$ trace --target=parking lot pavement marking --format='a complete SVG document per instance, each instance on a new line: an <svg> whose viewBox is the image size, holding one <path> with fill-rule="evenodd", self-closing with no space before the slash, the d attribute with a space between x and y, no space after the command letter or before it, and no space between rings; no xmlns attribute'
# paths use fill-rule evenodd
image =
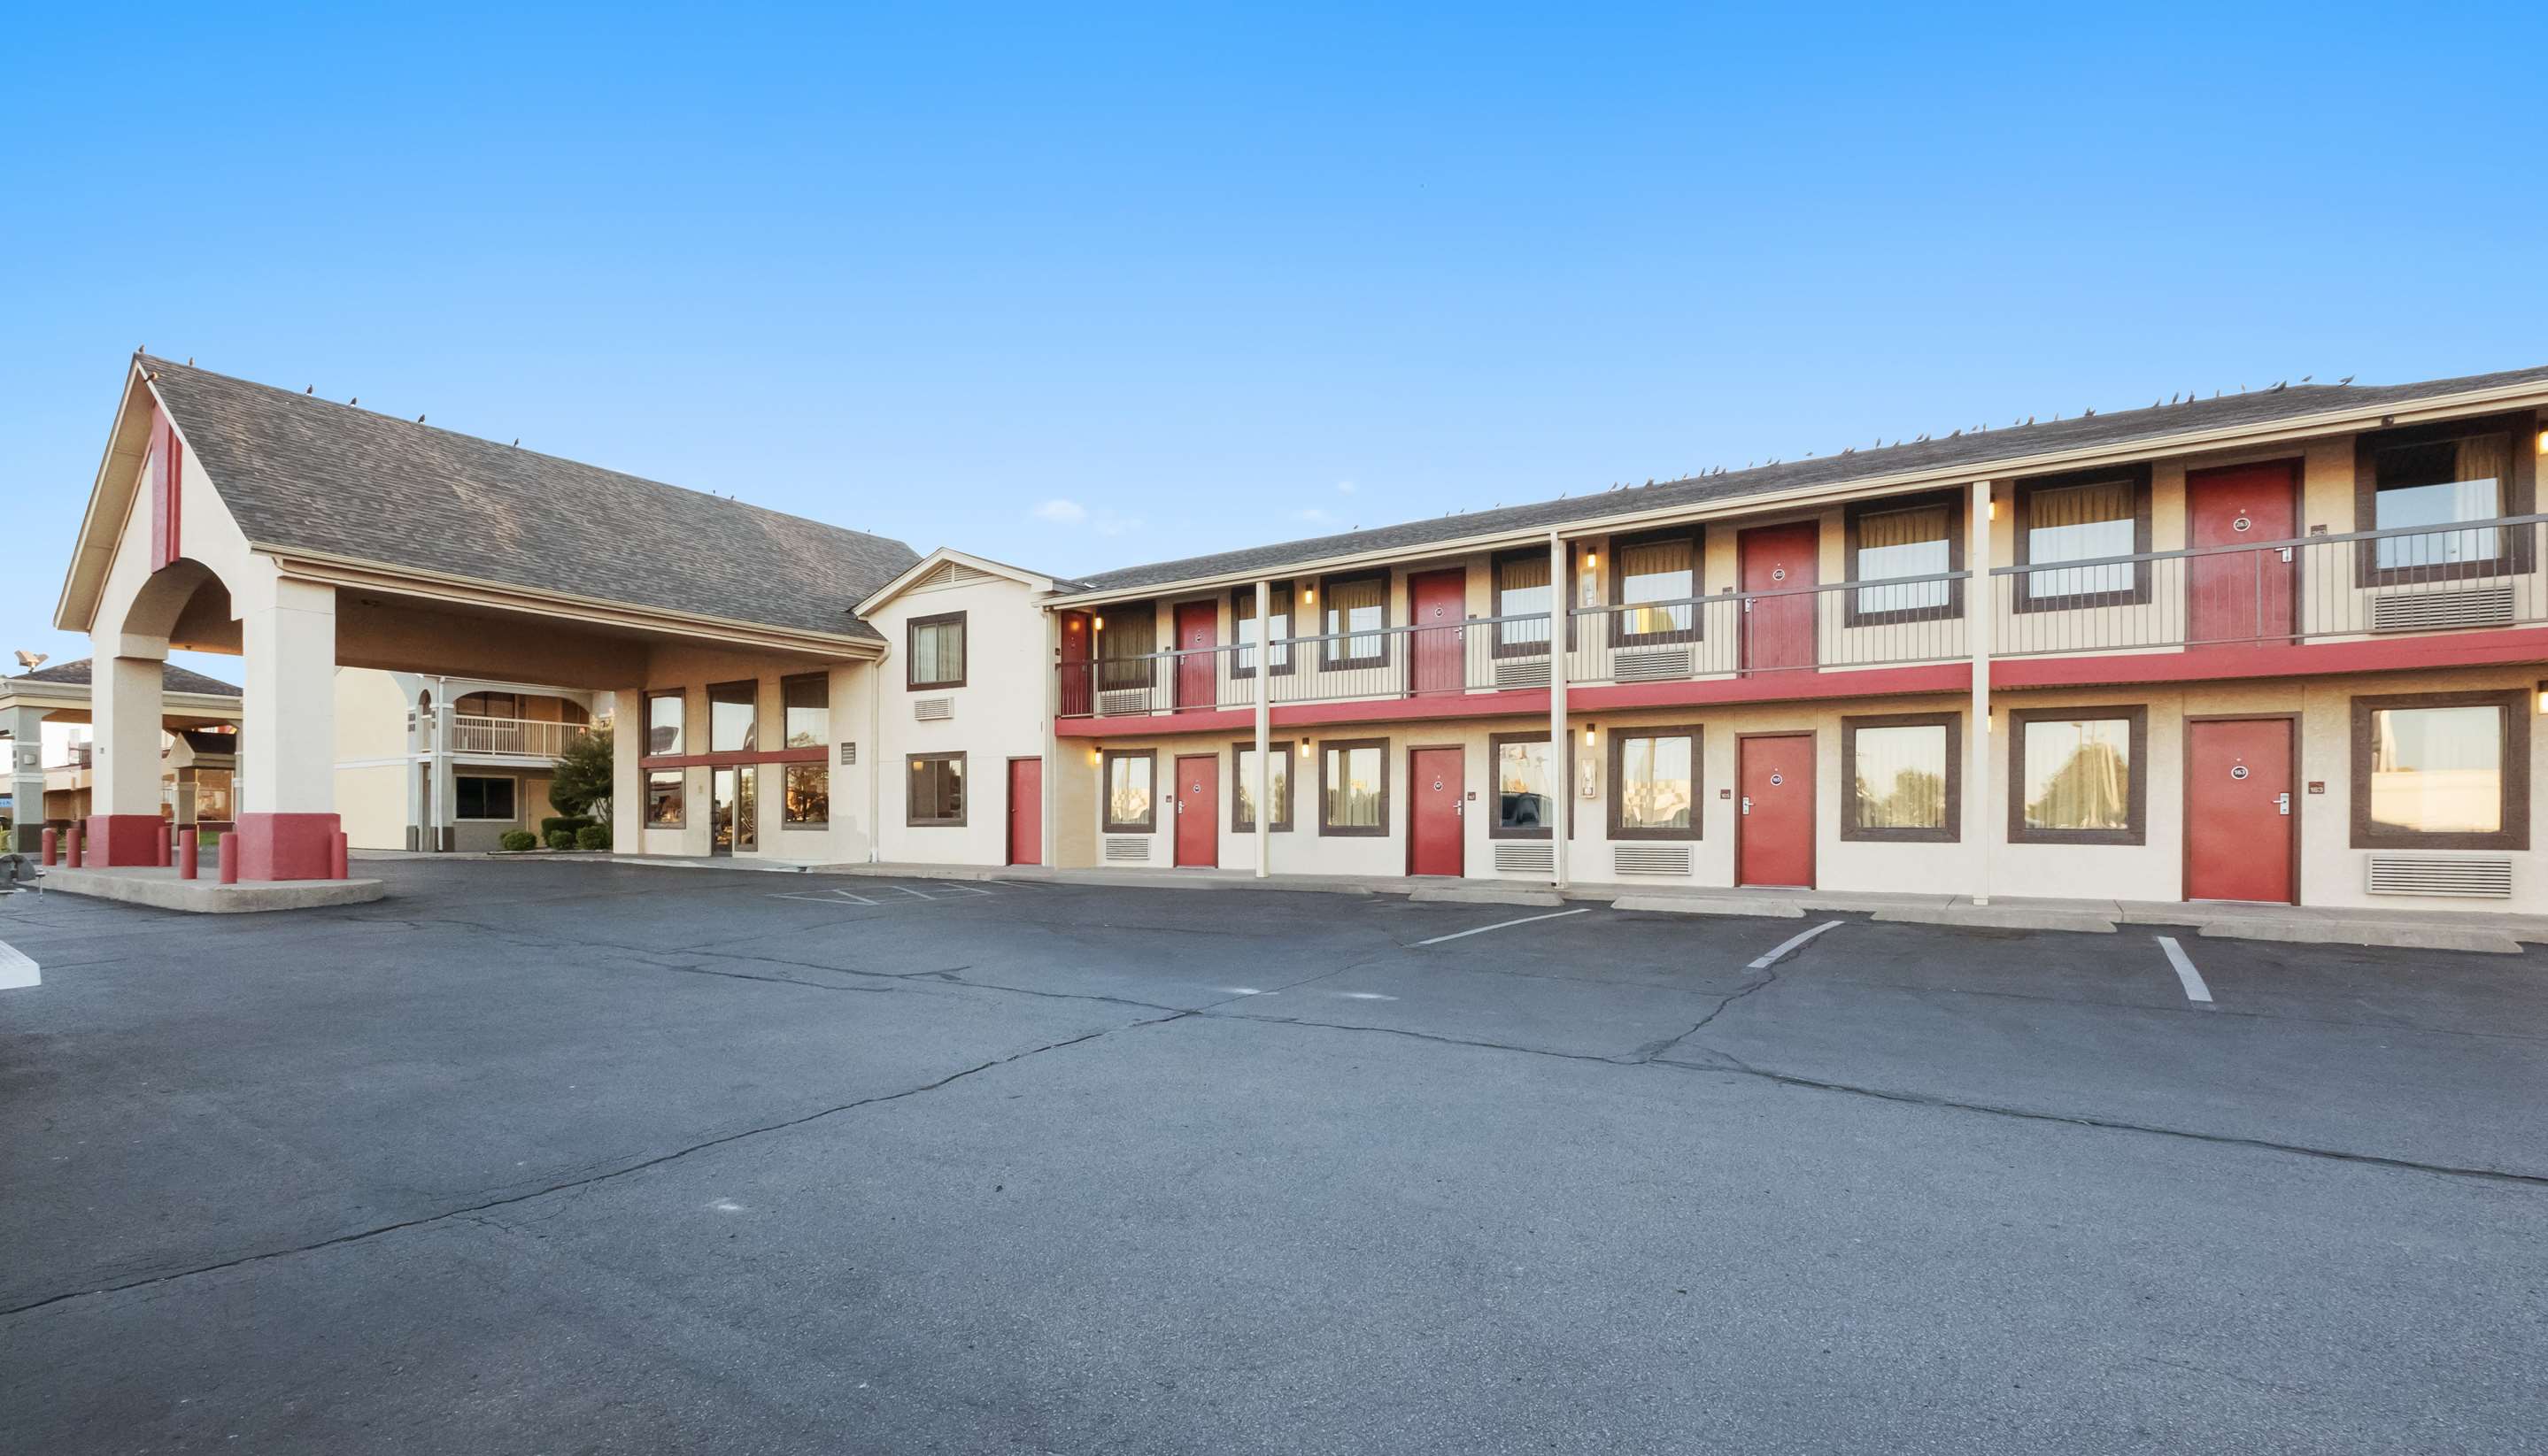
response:
<svg viewBox="0 0 2548 1456"><path fill-rule="evenodd" d="M921 891L904 886L891 886L905 893L925 900L936 898Z"/></svg>
<svg viewBox="0 0 2548 1456"><path fill-rule="evenodd" d="M865 906L875 906L878 902L846 890L835 889L823 893L811 894L780 892L770 893L769 897L827 904L850 902Z"/></svg>
<svg viewBox="0 0 2548 1456"><path fill-rule="evenodd" d="M5 942L0 942L0 989L16 989L41 985L40 967L36 961Z"/></svg>
<svg viewBox="0 0 2548 1456"><path fill-rule="evenodd" d="M1767 969L1814 939L1843 923L1836 920L1821 923L1790 938L1771 951L1749 962L1747 969Z"/></svg>
<svg viewBox="0 0 2548 1456"><path fill-rule="evenodd" d="M1415 943L1416 947L1425 947L1489 932L1553 919L1590 913L1590 906L1498 923L1433 938Z"/></svg>
<svg viewBox="0 0 2548 1456"><path fill-rule="evenodd" d="M2188 1001L2208 1007L2214 1006L2214 1000L2200 972L2183 951L2177 940L2167 936L2154 937L2178 975Z"/></svg>
<svg viewBox="0 0 2548 1456"><path fill-rule="evenodd" d="M965 884L946 882L934 882L939 890L969 893L980 895L989 895L994 893L987 889Z"/></svg>

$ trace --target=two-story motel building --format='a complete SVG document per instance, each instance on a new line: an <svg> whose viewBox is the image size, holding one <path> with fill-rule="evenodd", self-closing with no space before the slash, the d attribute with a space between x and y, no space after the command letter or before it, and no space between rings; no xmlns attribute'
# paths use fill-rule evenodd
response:
<svg viewBox="0 0 2548 1456"><path fill-rule="evenodd" d="M1063 580L944 549L936 553L143 357L136 360L58 620L96 633L109 696L155 683L136 667L172 642L247 654L246 741L332 710L309 677L331 662L610 692L618 722L618 852L848 864L1045 864L1563 883L2498 909L2548 904L2548 872L2529 842L2548 694L2548 518L2534 512L2548 368L2391 387L2303 386L1993 429ZM329 810L285 755L267 791ZM255 774L241 827L257 860Z"/></svg>

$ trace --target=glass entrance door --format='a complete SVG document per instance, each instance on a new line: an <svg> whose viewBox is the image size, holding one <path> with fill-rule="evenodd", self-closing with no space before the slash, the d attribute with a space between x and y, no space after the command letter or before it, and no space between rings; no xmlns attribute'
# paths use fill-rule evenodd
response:
<svg viewBox="0 0 2548 1456"><path fill-rule="evenodd" d="M757 768L745 767L712 769L711 855L726 856L739 852L757 854Z"/></svg>

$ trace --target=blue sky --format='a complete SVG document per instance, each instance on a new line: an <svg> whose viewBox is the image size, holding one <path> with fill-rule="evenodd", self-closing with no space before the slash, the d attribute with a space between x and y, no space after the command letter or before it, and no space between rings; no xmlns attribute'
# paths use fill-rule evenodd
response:
<svg viewBox="0 0 2548 1456"><path fill-rule="evenodd" d="M14 550L0 597L0 645L84 655L48 618L133 346L821 519L1067 574L1965 425L2300 377L2407 380L2548 362L2548 128L2537 92L2548 27L2534 7L2052 7L1946 12L1460 5L1367 9L917 7L730 11L52 7L20 13L0 61L1 524Z"/></svg>

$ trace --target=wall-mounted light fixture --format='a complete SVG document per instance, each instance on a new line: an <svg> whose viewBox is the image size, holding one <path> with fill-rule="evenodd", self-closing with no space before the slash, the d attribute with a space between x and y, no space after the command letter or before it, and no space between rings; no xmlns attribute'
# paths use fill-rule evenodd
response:
<svg viewBox="0 0 2548 1456"><path fill-rule="evenodd" d="M1315 587L1304 589L1302 595L1304 605L1315 605L1317 598L1317 592Z"/></svg>
<svg viewBox="0 0 2548 1456"><path fill-rule="evenodd" d="M1594 723L1587 722L1584 727L1583 738L1584 747L1589 749L1595 746L1595 727Z"/></svg>
<svg viewBox="0 0 2548 1456"><path fill-rule="evenodd" d="M1088 754L1089 762L1092 767L1098 766L1102 761L1102 753L1099 749L1091 748Z"/></svg>
<svg viewBox="0 0 2548 1456"><path fill-rule="evenodd" d="M2543 428L2538 433L2536 446L2538 453L2544 456L2548 456L2548 428Z"/></svg>
<svg viewBox="0 0 2548 1456"><path fill-rule="evenodd" d="M1305 739L1298 745L1298 756L1305 760L1311 756L1311 743Z"/></svg>
<svg viewBox="0 0 2548 1456"><path fill-rule="evenodd" d="M1986 520L1995 520L1998 515L1998 500L1994 495L1986 500Z"/></svg>
<svg viewBox="0 0 2548 1456"><path fill-rule="evenodd" d="M1092 620L1092 630L1102 630L1105 624L1105 618L1101 615L1097 615Z"/></svg>
<svg viewBox="0 0 2548 1456"><path fill-rule="evenodd" d="M2544 680L2538 683L2536 699L2536 707L2538 712L2544 715L2548 715L2548 680Z"/></svg>
<svg viewBox="0 0 2548 1456"><path fill-rule="evenodd" d="M1589 571L1598 568L1598 552L1588 550L1585 554L1583 560L1584 568Z"/></svg>

